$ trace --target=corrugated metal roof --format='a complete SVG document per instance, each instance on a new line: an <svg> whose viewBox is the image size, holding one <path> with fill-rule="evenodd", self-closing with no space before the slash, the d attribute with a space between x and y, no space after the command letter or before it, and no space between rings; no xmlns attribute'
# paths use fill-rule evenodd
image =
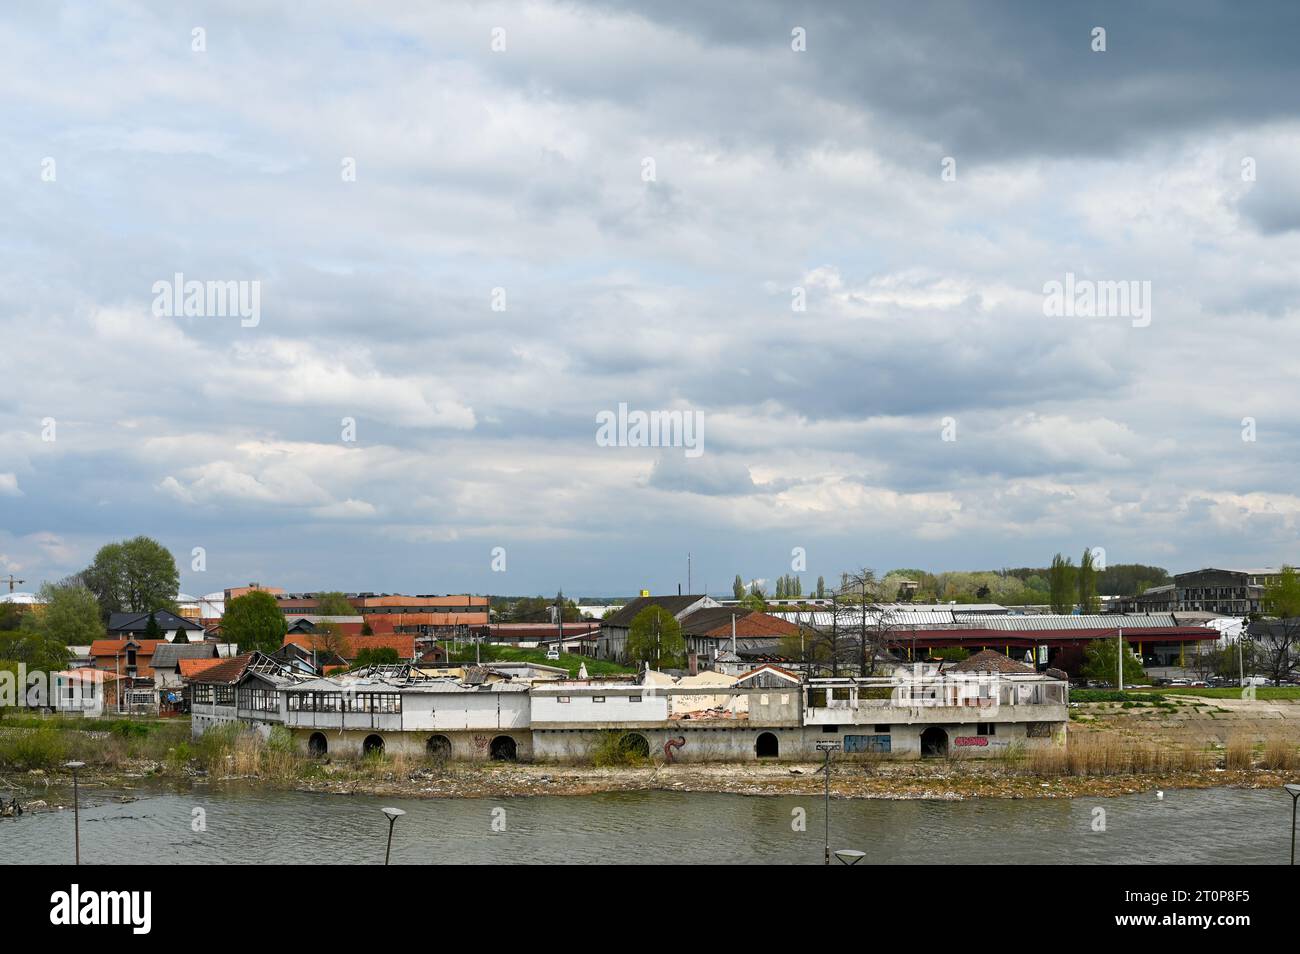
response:
<svg viewBox="0 0 1300 954"><path fill-rule="evenodd" d="M1106 614L1084 615L1056 614L997 615L956 611L892 612L884 623L892 628L916 629L944 628L1014 632L1057 630L1113 630L1121 627L1127 630L1162 628L1185 628L1188 624L1179 622L1172 613L1146 614ZM772 614L821 629L831 627L834 615L829 612L811 613L776 613ZM841 629L850 631L861 622L861 613L841 612L838 623ZM880 625L878 615L868 613L867 626Z"/></svg>
<svg viewBox="0 0 1300 954"><path fill-rule="evenodd" d="M987 617L963 621L975 628L1003 631L1060 630L1077 630L1086 629L1113 630L1120 628L1131 630L1150 628L1176 628L1180 626L1172 614L1054 615Z"/></svg>

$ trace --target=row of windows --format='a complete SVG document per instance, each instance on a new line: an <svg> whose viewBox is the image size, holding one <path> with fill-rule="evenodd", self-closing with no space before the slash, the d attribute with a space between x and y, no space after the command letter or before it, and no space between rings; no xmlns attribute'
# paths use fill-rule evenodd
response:
<svg viewBox="0 0 1300 954"><path fill-rule="evenodd" d="M333 692L295 692L287 693L288 711L340 712L395 714L401 712L401 697L399 693L355 693Z"/></svg>
<svg viewBox="0 0 1300 954"><path fill-rule="evenodd" d="M626 697L626 701L630 703L640 703L642 699L641 695L630 695ZM571 702L571 696L556 696L556 702L560 704L567 704ZM607 697L603 696L594 696L590 697L591 703L605 703Z"/></svg>
<svg viewBox="0 0 1300 954"><path fill-rule="evenodd" d="M233 705L235 701L235 687L230 685L217 685L200 683L193 686L192 703L201 704Z"/></svg>
<svg viewBox="0 0 1300 954"><path fill-rule="evenodd" d="M246 688L239 691L239 707L243 709L249 709L257 711L279 712L278 694L275 690L266 688Z"/></svg>

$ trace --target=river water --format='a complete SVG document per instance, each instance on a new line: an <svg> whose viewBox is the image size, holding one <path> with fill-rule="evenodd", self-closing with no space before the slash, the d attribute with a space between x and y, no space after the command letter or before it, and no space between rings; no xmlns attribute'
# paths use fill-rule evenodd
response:
<svg viewBox="0 0 1300 954"><path fill-rule="evenodd" d="M519 798L409 800L253 790L219 791L198 787L187 793L159 792L122 805L98 793L82 797L81 848L83 863L207 864L220 863L383 863L388 824L381 807L404 808L393 833L393 863L710 863L715 864L822 863L824 817L821 798L653 792ZM831 847L863 850L868 863L1228 864L1287 863L1290 843L1291 799L1281 791L1219 788L1108 798L943 801L834 799L831 803ZM0 863L69 863L73 857L73 812L69 810L0 820ZM802 813L806 830L796 830Z"/></svg>

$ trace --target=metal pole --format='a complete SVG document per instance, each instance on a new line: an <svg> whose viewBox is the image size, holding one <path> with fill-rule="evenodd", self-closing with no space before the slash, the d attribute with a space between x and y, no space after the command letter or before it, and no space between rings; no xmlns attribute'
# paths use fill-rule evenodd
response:
<svg viewBox="0 0 1300 954"><path fill-rule="evenodd" d="M81 864L81 791L77 784L77 769L73 768L73 841L75 857L75 864ZM1291 863L1295 864L1296 857L1295 818L1295 810L1291 811Z"/></svg>
<svg viewBox="0 0 1300 954"><path fill-rule="evenodd" d="M825 809L824 813L825 819L825 843L824 864L829 866L830 862L829 833L830 796L829 787L829 765L830 751L828 748L825 752L824 772L825 776Z"/></svg>
<svg viewBox="0 0 1300 954"><path fill-rule="evenodd" d="M1290 863L1293 867L1295 863L1296 823L1296 812L1297 802L1300 801L1300 786L1293 786L1287 788L1293 799L1293 815L1292 824L1291 847ZM1291 791L1291 787L1295 787L1295 791Z"/></svg>
<svg viewBox="0 0 1300 954"><path fill-rule="evenodd" d="M1117 628L1117 666L1118 674L1117 689L1123 691L1123 645L1122 628Z"/></svg>
<svg viewBox="0 0 1300 954"><path fill-rule="evenodd" d="M389 865L391 850L391 843L394 824L396 819L395 816L390 816L389 821L390 822L386 849L385 862L385 866Z"/></svg>
<svg viewBox="0 0 1300 954"><path fill-rule="evenodd" d="M71 761L63 764L72 771L74 782L74 855L76 865L80 864L79 845L79 796L78 769L85 766L85 762Z"/></svg>

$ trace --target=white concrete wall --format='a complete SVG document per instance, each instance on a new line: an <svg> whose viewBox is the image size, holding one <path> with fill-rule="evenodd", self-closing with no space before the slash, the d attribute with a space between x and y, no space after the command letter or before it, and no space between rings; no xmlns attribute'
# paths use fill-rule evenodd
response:
<svg viewBox="0 0 1300 954"><path fill-rule="evenodd" d="M669 717L669 701L667 695L661 692L655 693L653 687L637 687L636 693L621 689L610 689L602 694L601 690L583 690L583 694L569 693L560 690L532 691L532 724L570 724L633 723L663 721ZM642 700L636 703L629 700L635 694ZM596 696L603 696L604 702L593 701ZM569 702L560 702L561 698L568 698Z"/></svg>
<svg viewBox="0 0 1300 954"><path fill-rule="evenodd" d="M530 723L531 710L529 694L524 692L407 693L402 694L402 728L407 731L526 729Z"/></svg>

